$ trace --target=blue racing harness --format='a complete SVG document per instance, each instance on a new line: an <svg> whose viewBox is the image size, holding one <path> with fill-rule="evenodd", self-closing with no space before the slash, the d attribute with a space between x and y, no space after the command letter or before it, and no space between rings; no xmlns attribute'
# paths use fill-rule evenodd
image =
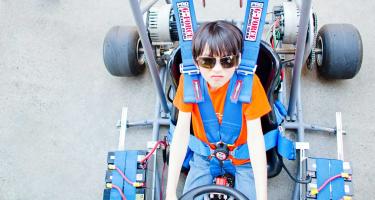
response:
<svg viewBox="0 0 375 200"><path fill-rule="evenodd" d="M193 135L190 138L189 147L193 152L203 156L207 156L210 160L210 170L213 177L227 173L235 174L235 168L231 159L249 160L249 153L247 143L237 146L234 145L240 134L242 126L242 103L250 103L252 92L253 77L255 73L260 44L267 8L268 0L248 0L247 5L243 29L244 45L241 62L236 72L231 79L229 84L225 102L222 123L220 124L218 120L211 101L206 83L199 73L199 69L195 66L192 54L192 38L197 26L193 4L192 0L173 0L173 7L179 35L179 44L181 48L182 62L180 66L180 70L184 77L184 103L196 103L199 108L207 139L210 144L207 144ZM279 154L289 159L295 159L295 144L284 136L282 129L278 128L269 132L264 135L266 150L270 149L277 146ZM278 123L281 124L282 120L286 113L281 103L276 102L273 106L278 118ZM185 159L184 165L188 164Z"/></svg>

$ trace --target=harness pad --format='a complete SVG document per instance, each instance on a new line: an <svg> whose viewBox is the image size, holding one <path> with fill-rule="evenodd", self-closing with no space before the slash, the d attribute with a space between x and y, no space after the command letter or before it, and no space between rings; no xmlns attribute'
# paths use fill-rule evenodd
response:
<svg viewBox="0 0 375 200"><path fill-rule="evenodd" d="M198 85L200 77L199 70L194 63L192 52L192 40L195 29L196 30L197 26L194 8L193 1L191 0L173 0L173 7L174 15L176 19L177 28L179 37L179 45L181 49L182 61L182 65L180 68L181 73L184 75L184 101L188 103L196 103L204 101L201 90L201 86Z"/></svg>
<svg viewBox="0 0 375 200"><path fill-rule="evenodd" d="M239 92L235 90L231 91L233 98L230 100L235 103L238 101L245 102L247 103L251 101L252 90L252 85L253 75L256 70L256 64L259 52L261 39L268 5L268 0L248 0L246 10L243 29L244 41L244 45L243 49L241 62L237 71L238 77L238 81L242 81L242 86L238 95L235 94Z"/></svg>

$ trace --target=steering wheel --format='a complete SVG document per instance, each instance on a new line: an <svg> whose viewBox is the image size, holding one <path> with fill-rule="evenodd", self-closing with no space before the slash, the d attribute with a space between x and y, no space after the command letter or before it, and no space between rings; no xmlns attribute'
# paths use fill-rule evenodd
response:
<svg viewBox="0 0 375 200"><path fill-rule="evenodd" d="M219 185L204 185L206 186L202 186L195 188L192 190L186 193L179 198L179 200L191 200L200 195L213 192L218 193L222 193L233 197L237 200L249 200L247 197L237 190L236 190L232 188Z"/></svg>

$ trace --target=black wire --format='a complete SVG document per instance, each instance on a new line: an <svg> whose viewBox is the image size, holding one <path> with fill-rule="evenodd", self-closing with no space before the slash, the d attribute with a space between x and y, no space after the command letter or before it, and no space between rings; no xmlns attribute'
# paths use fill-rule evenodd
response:
<svg viewBox="0 0 375 200"><path fill-rule="evenodd" d="M171 99L170 94L172 87L171 85L170 85L167 92L167 99L171 102L173 102L173 99Z"/></svg>
<svg viewBox="0 0 375 200"><path fill-rule="evenodd" d="M166 163L167 163L168 156L167 155L167 148L169 147L165 146L165 148L163 148L162 152L163 162ZM164 139L165 143L167 141L166 137L165 135Z"/></svg>
<svg viewBox="0 0 375 200"><path fill-rule="evenodd" d="M297 183L304 184L306 184L311 183L312 179L308 174L305 180L298 179L292 176L290 172L286 167L283 161L283 158L280 158L281 164L282 164L282 168L286 171L290 178Z"/></svg>
<svg viewBox="0 0 375 200"><path fill-rule="evenodd" d="M292 59L281 61L281 63L282 65L293 61L296 60L294 58Z"/></svg>

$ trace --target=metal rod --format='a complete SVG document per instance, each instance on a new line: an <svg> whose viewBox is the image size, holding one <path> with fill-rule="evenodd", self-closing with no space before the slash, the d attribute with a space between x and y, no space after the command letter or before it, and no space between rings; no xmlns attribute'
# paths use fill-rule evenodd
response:
<svg viewBox="0 0 375 200"><path fill-rule="evenodd" d="M308 15L310 19L309 22L309 27L311 28L308 28L308 35L305 48L305 52L304 56L303 61L302 63L306 63L307 60L310 54L313 47L315 37L314 36L314 29L312 13L312 9L310 8Z"/></svg>
<svg viewBox="0 0 375 200"><path fill-rule="evenodd" d="M156 192L156 188L159 183L160 182L156 181L158 171L157 170L157 157L155 152L153 155L153 170L152 195L151 199L155 200L153 199L159 200L159 196ZM159 130L160 126L159 125L158 120L154 120L153 122L152 141L157 141L159 136ZM155 107L155 118L159 118L160 114L160 105L159 100L160 99L156 98Z"/></svg>
<svg viewBox="0 0 375 200"><path fill-rule="evenodd" d="M129 127L142 126L146 126L153 125L154 121L152 118L151 120L147 120L132 122L127 123L128 128ZM170 121L168 120L170 119L159 118L158 121L159 124L162 125L168 126Z"/></svg>
<svg viewBox="0 0 375 200"><path fill-rule="evenodd" d="M295 54L295 50L297 49L294 48L279 48L275 49L276 53L281 54Z"/></svg>
<svg viewBox="0 0 375 200"><path fill-rule="evenodd" d="M298 134L297 141L300 142L304 142L304 130L305 132L303 121L302 105L301 100L301 93L299 89L297 92L297 103L296 101L297 107L297 122L299 125L297 131L298 129ZM297 176L299 180L302 180L302 178L305 174L304 173L304 166L302 165L303 159L300 157L299 164L299 172L298 176ZM299 192L301 198L302 187L302 184L297 184L296 182L296 185L299 185ZM305 151L304 150L300 150L300 155L301 156L304 156L304 152L302 155L301 151ZM296 83L299 84L300 84L300 82Z"/></svg>
<svg viewBox="0 0 375 200"><path fill-rule="evenodd" d="M161 107L160 100L157 98L156 97L155 104L155 108L153 124L152 139L154 141L158 141L159 137L159 133L160 125L158 118L159 120L161 117ZM158 80L165 82L164 81L163 74L166 72L165 67L163 67L160 70L159 74L158 72ZM169 111L168 107L167 108ZM162 86L162 83L161 84ZM166 105L167 107L167 104Z"/></svg>
<svg viewBox="0 0 375 200"><path fill-rule="evenodd" d="M300 189L299 184L295 184L294 191L292 196L292 200L300 200ZM297 167L296 165L297 169L296 177L300 177L300 171L298 170L301 166L300 165L300 154L299 156L300 152L298 150L297 153L296 157Z"/></svg>
<svg viewBox="0 0 375 200"><path fill-rule="evenodd" d="M293 118L295 114L295 109L297 98L297 91L300 91L300 85L301 73L303 64L303 60L305 47L307 30L309 18L308 14L309 15L311 7L311 1L313 0L304 0L301 6L301 15L300 19L299 24L298 34L296 47L295 64L293 71L293 78L291 87L291 91L289 104L288 109L288 115Z"/></svg>
<svg viewBox="0 0 375 200"><path fill-rule="evenodd" d="M160 180L159 171L157 171L153 174L155 174L155 179L156 179L155 181L159 184L154 185L156 186L155 191L156 200L163 200L161 199L160 199L160 195L159 195L161 191ZM157 170L158 166L157 168L158 163L156 161L155 163L155 167ZM155 157L156 159L156 156Z"/></svg>
<svg viewBox="0 0 375 200"><path fill-rule="evenodd" d="M297 117L298 129L297 142L304 142L304 128L302 107L301 96L301 88L300 90L301 82L301 73L303 65L304 54L308 24L310 18L309 15L311 8L311 0L305 0L300 7L301 11L301 15L299 25L298 35L296 48L295 63L292 73L293 73L293 77L291 87L291 92L289 100L288 113L292 120ZM298 151L297 150L298 156L297 176L299 180L304 175L302 161L300 157L302 152ZM294 189L292 198L295 200L301 199L302 184L296 183ZM297 114L295 111L297 108ZM297 115L295 117L295 112Z"/></svg>
<svg viewBox="0 0 375 200"><path fill-rule="evenodd" d="M161 85L160 76L159 78L158 73L157 64L153 54L152 48L146 29L140 9L140 5L138 1L136 0L130 0L130 4L132 9L133 16L137 26L138 31L140 35L141 41L143 46L149 69L158 95L163 109L165 113L169 113L169 109L168 108L166 98L163 89Z"/></svg>
<svg viewBox="0 0 375 200"><path fill-rule="evenodd" d="M286 97L286 91L287 91L286 89L287 79L285 75L285 70L284 65L280 65L281 69L280 69L283 73L284 74L283 79L281 83L281 87L279 91L278 98L280 102L282 102L283 105L286 105L287 100ZM282 49L282 44L280 41L278 44L277 42L276 49Z"/></svg>
<svg viewBox="0 0 375 200"><path fill-rule="evenodd" d="M343 142L343 138L342 121L341 112L336 112L336 125L337 130L336 134L337 138L337 146L338 160L344 160L344 155Z"/></svg>
<svg viewBox="0 0 375 200"><path fill-rule="evenodd" d="M159 199L159 195L156 192L156 185L160 183L157 181L156 180L158 171L157 170L157 157L155 152L153 155L153 172L152 195L152 199L156 199L157 200ZM153 122L152 141L157 141L159 137L159 130L160 126L159 125L158 120L154 120ZM160 106L159 99L156 99L155 106L155 119L159 118L160 116Z"/></svg>
<svg viewBox="0 0 375 200"><path fill-rule="evenodd" d="M120 151L124 151L125 149L125 141L126 133L127 125L126 127L127 117L127 107L123 107L122 110L121 120L120 125L120 132L119 139L118 150Z"/></svg>
<svg viewBox="0 0 375 200"><path fill-rule="evenodd" d="M152 195L152 199L155 200L153 199L159 200L160 198L159 194L160 192L160 184L157 167L157 156L155 152L153 155L154 160L153 165L153 172ZM159 135L160 127L159 120L161 116L161 107L160 102L158 98L156 98L155 105L155 118L153 122L152 141L158 141L159 139ZM166 73L166 69L164 66L160 71L158 76L161 81L163 82L163 85L165 85L166 78L165 73Z"/></svg>
<svg viewBox="0 0 375 200"><path fill-rule="evenodd" d="M142 8L142 12L141 10L142 14L143 14L149 10L158 0L154 0L149 2Z"/></svg>
<svg viewBox="0 0 375 200"><path fill-rule="evenodd" d="M305 130L314 131L322 131L330 133L335 133L336 130L333 128L318 126L320 125L306 124L304 122L303 126ZM298 129L299 125L298 123L294 122L285 122L284 125L285 129Z"/></svg>
<svg viewBox="0 0 375 200"><path fill-rule="evenodd" d="M276 51L275 52L279 54L295 54L296 49L294 48L278 48L274 50ZM320 49L315 49L315 53L320 54L322 53L322 50Z"/></svg>

